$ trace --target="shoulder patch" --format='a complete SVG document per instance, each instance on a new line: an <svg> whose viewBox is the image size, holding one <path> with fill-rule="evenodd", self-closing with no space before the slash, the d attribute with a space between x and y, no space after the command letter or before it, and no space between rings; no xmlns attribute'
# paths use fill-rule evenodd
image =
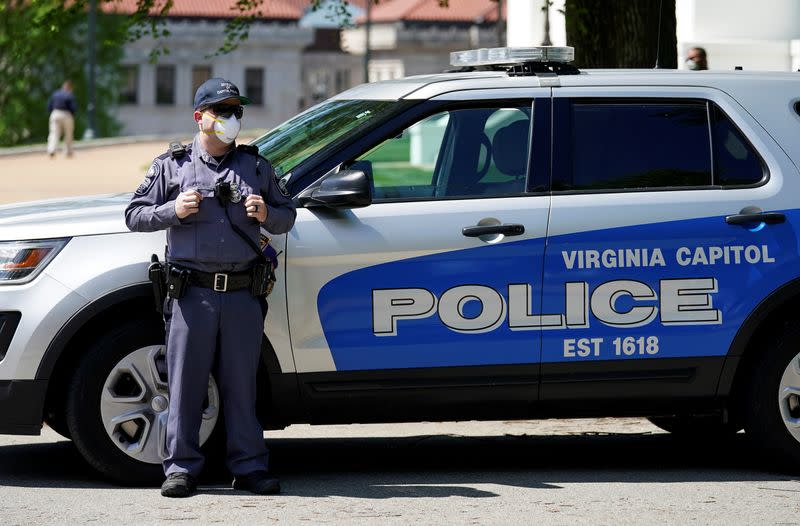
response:
<svg viewBox="0 0 800 526"><path fill-rule="evenodd" d="M139 196L147 194L153 185L157 178L160 172L160 167L158 163L154 161L151 166L148 170L142 183L138 187L134 193Z"/></svg>

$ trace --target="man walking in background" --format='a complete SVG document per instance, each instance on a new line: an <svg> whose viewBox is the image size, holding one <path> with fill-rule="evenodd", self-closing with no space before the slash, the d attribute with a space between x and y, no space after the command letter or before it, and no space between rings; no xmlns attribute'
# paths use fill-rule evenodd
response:
<svg viewBox="0 0 800 526"><path fill-rule="evenodd" d="M74 128L74 117L76 110L75 98L72 89L72 82L68 80L62 84L61 88L53 93L48 101L49 123L49 130L47 150L50 157L53 158L62 134L63 134L68 158L72 156L72 147Z"/></svg>

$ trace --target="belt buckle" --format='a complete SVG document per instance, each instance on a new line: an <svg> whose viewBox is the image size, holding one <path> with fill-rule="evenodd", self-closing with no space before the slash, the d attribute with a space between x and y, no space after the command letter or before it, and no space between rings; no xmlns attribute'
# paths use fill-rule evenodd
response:
<svg viewBox="0 0 800 526"><path fill-rule="evenodd" d="M214 273L214 283L213 290L217 292L226 292L228 283L228 275L223 273Z"/></svg>

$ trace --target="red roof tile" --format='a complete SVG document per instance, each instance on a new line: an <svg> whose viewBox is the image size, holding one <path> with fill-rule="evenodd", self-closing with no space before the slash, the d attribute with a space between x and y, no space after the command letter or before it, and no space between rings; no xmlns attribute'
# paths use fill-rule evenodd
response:
<svg viewBox="0 0 800 526"><path fill-rule="evenodd" d="M312 0L281 0L284 2L295 7L300 9L301 11L304 10L312 4ZM366 4L367 0L347 0L349 4L359 8L364 8ZM265 3L271 1L269 0L265 0ZM386 0L381 0L382 2Z"/></svg>
<svg viewBox="0 0 800 526"><path fill-rule="evenodd" d="M169 11L169 17L225 18L235 18L239 13L235 8L237 0L174 0L174 4ZM303 8L296 5L298 2L291 0L265 0L258 10L260 14L259 18L270 19L299 19L303 14ZM132 14L137 10L137 0L113 0L109 2L100 4L103 11L109 13ZM163 1L157 1L156 6L163 6ZM150 10L152 14L157 14L159 9ZM310 0L304 0L306 6Z"/></svg>
<svg viewBox="0 0 800 526"><path fill-rule="evenodd" d="M440 6L439 0L381 0L379 4L373 6L371 13L372 22L385 23L403 21L458 22L474 22L478 19L487 22L497 21L497 2L490 0L449 0L449 4L446 8ZM366 17L362 16L358 18L358 23L363 23ZM504 4L503 14L505 18L505 2Z"/></svg>
<svg viewBox="0 0 800 526"><path fill-rule="evenodd" d="M384 23L402 21L459 22L473 22L480 19L489 22L497 20L497 2L492 0L449 0L449 7L441 7L438 0L380 0L378 4L372 6L371 15L373 22ZM239 14L235 8L237 0L175 0L168 16L175 17L219 18L233 18ZM260 8L261 18L270 19L289 19L296 20L302 17L312 0L265 0ZM129 14L136 12L137 0L112 0L100 4L103 12ZM364 9L368 0L347 0L354 6ZM163 0L157 0L157 6L163 5ZM356 21L363 24L364 15ZM150 13L158 14L157 8Z"/></svg>

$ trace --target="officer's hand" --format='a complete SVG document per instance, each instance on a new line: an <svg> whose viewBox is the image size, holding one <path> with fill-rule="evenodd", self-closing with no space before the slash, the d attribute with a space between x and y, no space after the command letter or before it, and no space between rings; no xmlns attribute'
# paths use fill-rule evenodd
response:
<svg viewBox="0 0 800 526"><path fill-rule="evenodd" d="M177 217L180 219L184 218L199 211L199 204L203 197L195 190L187 190L179 194L175 202L175 209Z"/></svg>
<svg viewBox="0 0 800 526"><path fill-rule="evenodd" d="M250 194L245 201L245 205L248 217L256 218L261 224L267 219L268 209L261 195L255 194Z"/></svg>

